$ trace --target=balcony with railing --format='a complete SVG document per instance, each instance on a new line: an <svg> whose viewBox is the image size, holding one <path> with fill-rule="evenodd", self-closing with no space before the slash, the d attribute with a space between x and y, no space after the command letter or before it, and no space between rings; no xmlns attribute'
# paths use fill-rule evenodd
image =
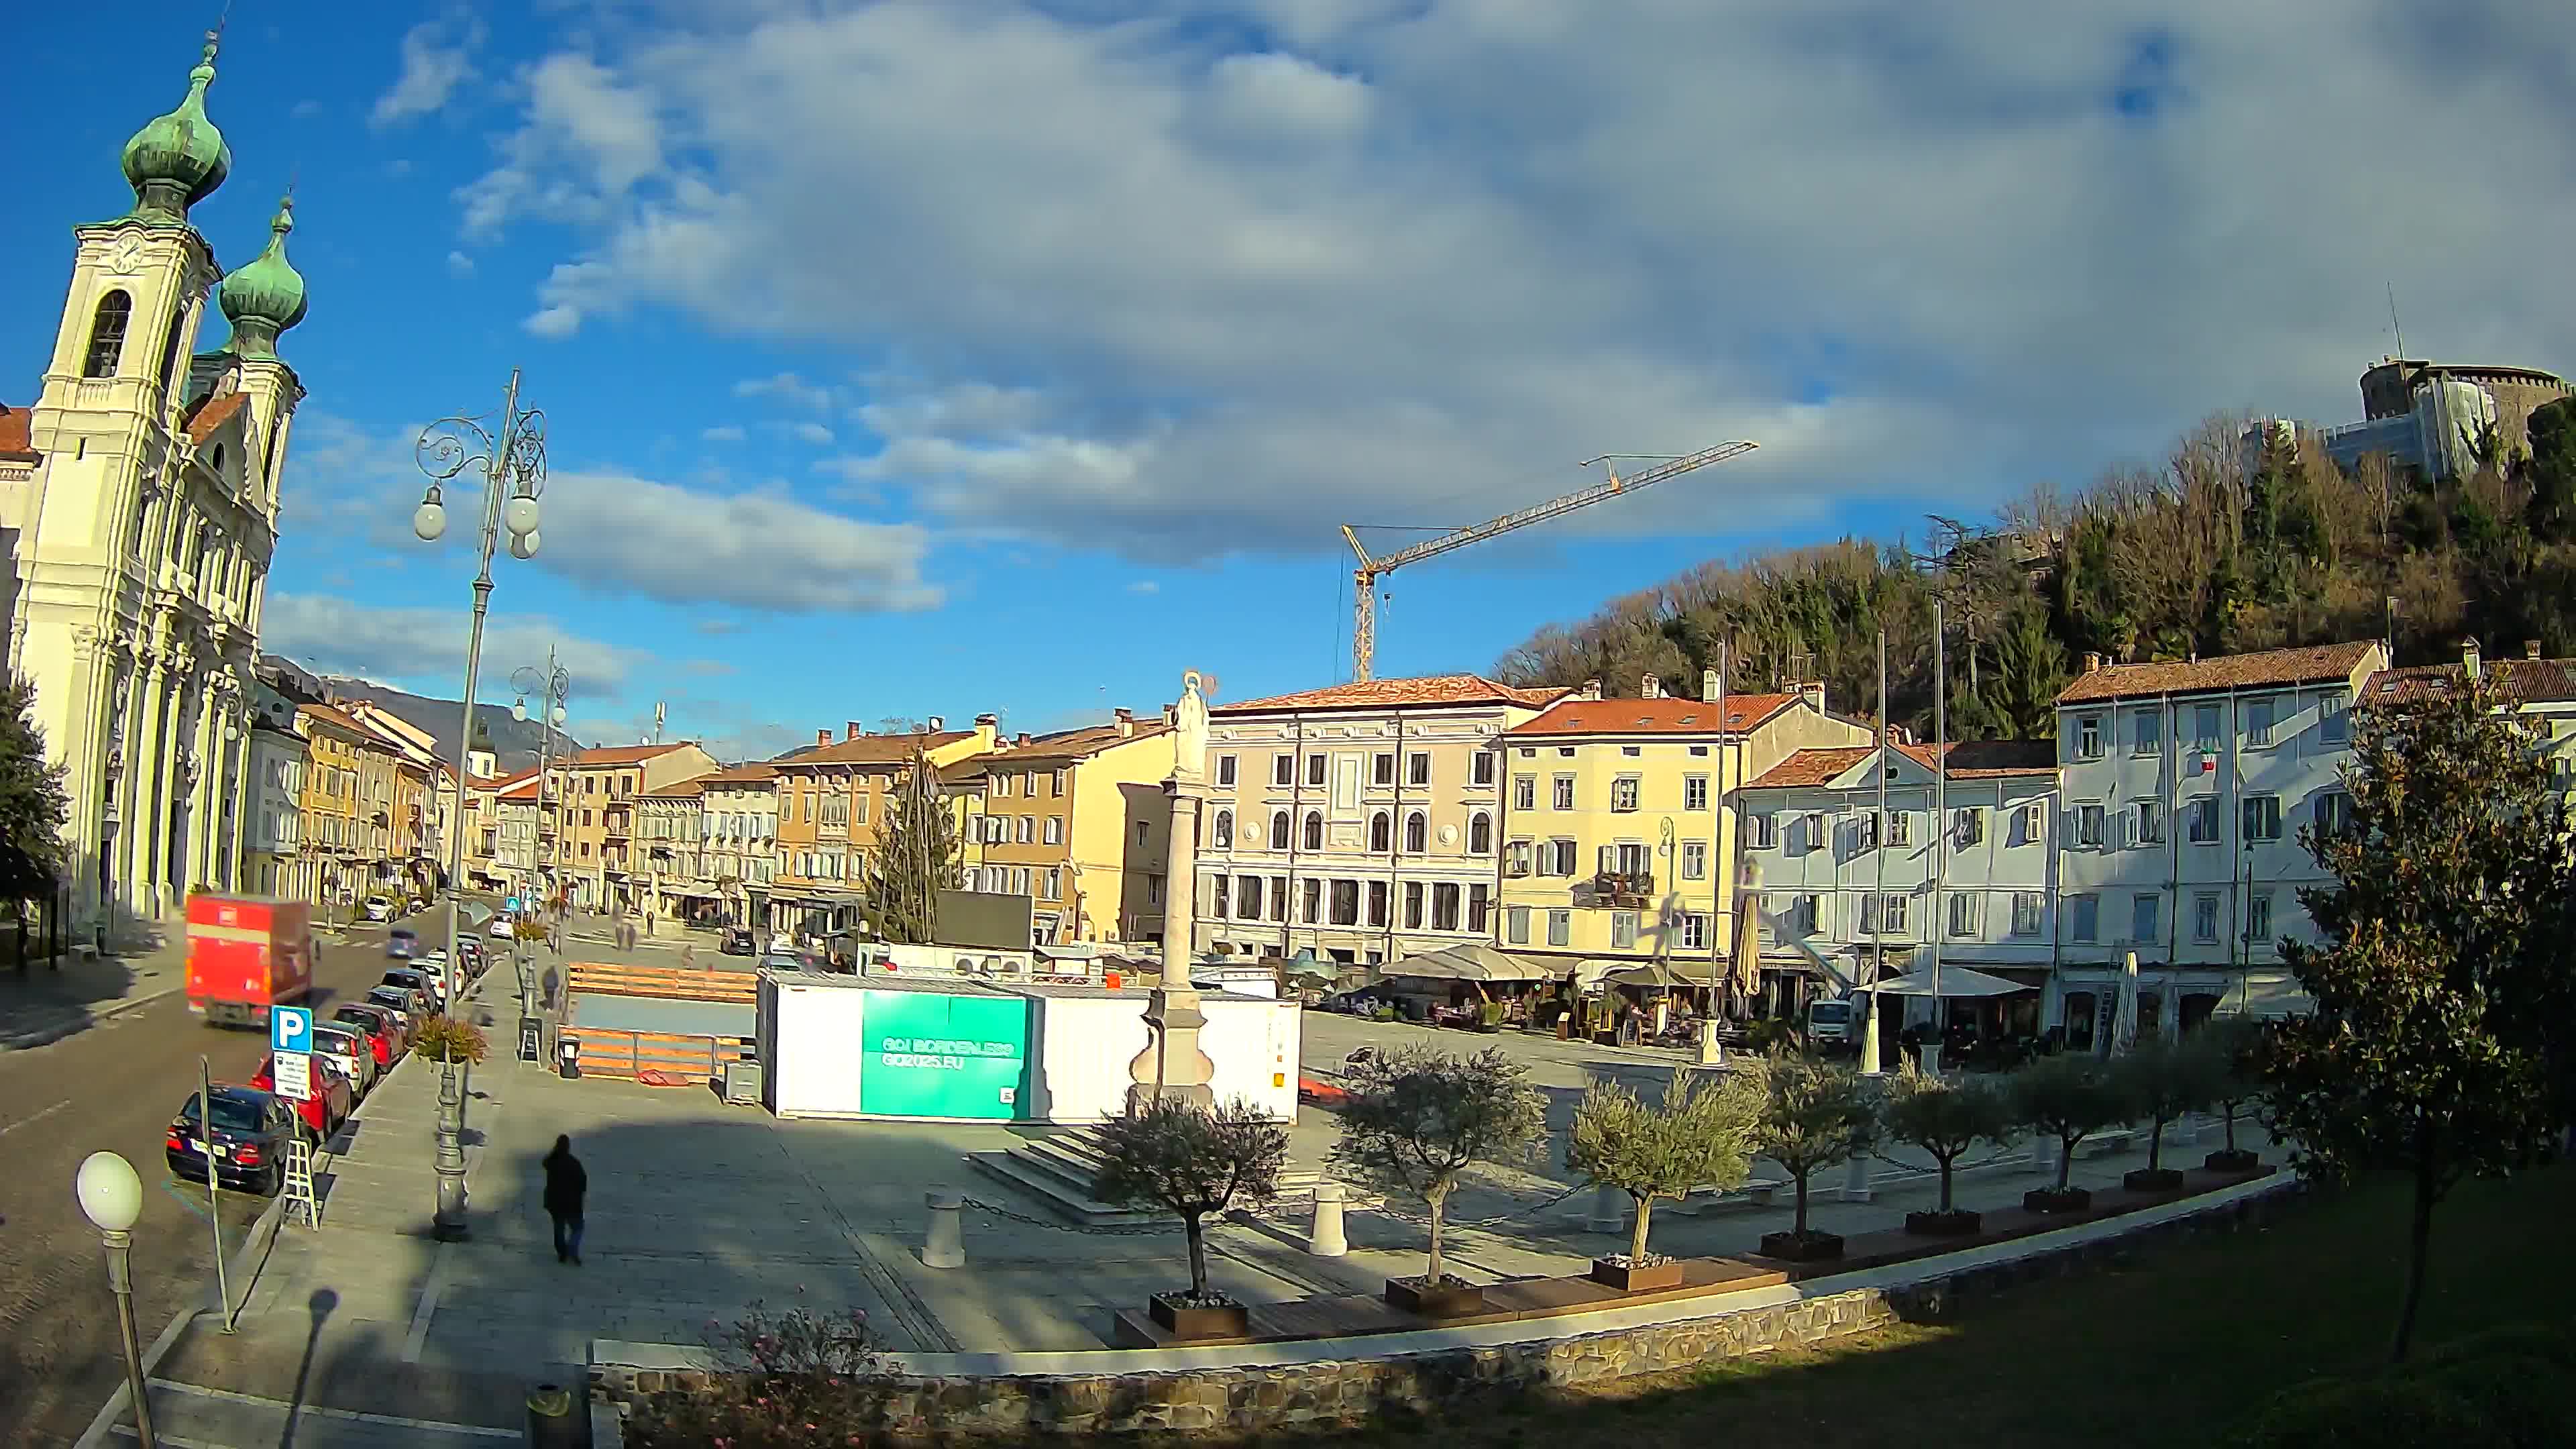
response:
<svg viewBox="0 0 2576 1449"><path fill-rule="evenodd" d="M1591 883L1591 904L1597 907L1642 907L1650 903L1655 891L1654 872L1643 870L1628 871L1606 870L1595 873Z"/></svg>

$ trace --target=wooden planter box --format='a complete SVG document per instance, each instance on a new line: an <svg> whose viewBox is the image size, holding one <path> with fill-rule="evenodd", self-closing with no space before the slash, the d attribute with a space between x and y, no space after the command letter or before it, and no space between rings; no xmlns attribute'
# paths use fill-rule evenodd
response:
<svg viewBox="0 0 2576 1449"><path fill-rule="evenodd" d="M1955 1210L1950 1212L1930 1211L1908 1212L1905 1218L1905 1233L1918 1236L1954 1237L1975 1235L1982 1230L1981 1214L1971 1210Z"/></svg>
<svg viewBox="0 0 2576 1449"><path fill-rule="evenodd" d="M2123 1186L2128 1191L2144 1193L2170 1191L2180 1188L2185 1176L2180 1170L2171 1168L2141 1168L2124 1173Z"/></svg>
<svg viewBox="0 0 2576 1449"><path fill-rule="evenodd" d="M1811 1230L1802 1236L1792 1231L1783 1231L1764 1234L1760 1239L1759 1250L1761 1255L1783 1261L1800 1263L1837 1260L1842 1257L1844 1244L1841 1235Z"/></svg>
<svg viewBox="0 0 2576 1449"><path fill-rule="evenodd" d="M2204 1170L2216 1174L2250 1174L2262 1166L2260 1156L2250 1151L2221 1149L2207 1155L2203 1164Z"/></svg>
<svg viewBox="0 0 2576 1449"><path fill-rule="evenodd" d="M2063 1192L2053 1189L2036 1189L2025 1193L2023 1204L2025 1210L2036 1214L2061 1214L2082 1212L2090 1209L2092 1201L2089 1189L2070 1187Z"/></svg>
<svg viewBox="0 0 2576 1449"><path fill-rule="evenodd" d="M1244 1305L1191 1306L1176 1302L1177 1295L1155 1294L1149 1299L1149 1316L1153 1322L1179 1339L1220 1338L1241 1338L1249 1334L1248 1308Z"/></svg>
<svg viewBox="0 0 2576 1449"><path fill-rule="evenodd" d="M1597 1257L1592 1263L1587 1276L1591 1281L1623 1293L1645 1292L1680 1287L1684 1277L1684 1266L1681 1260L1673 1259L1645 1266L1616 1263Z"/></svg>
<svg viewBox="0 0 2576 1449"><path fill-rule="evenodd" d="M1429 1318L1454 1317L1481 1312L1485 1305L1483 1286L1452 1280L1436 1286L1428 1285L1419 1277L1391 1278L1384 1282L1383 1299L1393 1307Z"/></svg>

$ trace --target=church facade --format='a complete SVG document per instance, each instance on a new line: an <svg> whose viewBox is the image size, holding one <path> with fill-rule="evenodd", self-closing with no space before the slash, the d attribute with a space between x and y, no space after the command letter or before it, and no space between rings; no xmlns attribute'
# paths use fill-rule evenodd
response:
<svg viewBox="0 0 2576 1449"><path fill-rule="evenodd" d="M0 441L16 472L0 471L0 539L11 547L9 667L33 683L48 752L66 768L73 917L117 937L173 919L191 889L237 889L257 883L243 856L252 736L252 672L279 515L279 481L302 385L277 350L278 337L305 316L305 283L286 258L292 201L282 202L261 255L227 276L188 215L231 171L231 152L205 110L217 49L211 35L178 108L138 130L121 156L135 204L115 219L79 226L59 331L36 398ZM225 313L231 336L220 348L197 350L210 305Z"/></svg>

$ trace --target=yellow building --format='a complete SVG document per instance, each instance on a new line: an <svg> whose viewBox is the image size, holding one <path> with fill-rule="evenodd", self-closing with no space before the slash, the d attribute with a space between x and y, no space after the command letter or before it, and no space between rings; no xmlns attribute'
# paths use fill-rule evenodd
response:
<svg viewBox="0 0 2576 1449"><path fill-rule="evenodd" d="M370 731L333 706L309 704L297 708L294 727L304 741L306 757L298 800L300 823L299 850L311 863L303 878L315 903L348 907L363 898L364 882L371 873L361 825L361 756L375 743Z"/></svg>
<svg viewBox="0 0 2576 1449"><path fill-rule="evenodd" d="M1169 806L1161 785L1174 772L1176 736L1167 721L1141 722L1122 708L1110 723L1018 740L994 752L948 766L940 775L958 809L967 889L1029 897L1034 937L1039 943L1145 941L1161 930L1168 867L1167 840Z"/></svg>
<svg viewBox="0 0 2576 1449"><path fill-rule="evenodd" d="M1590 961L1607 969L1667 960L1684 980L1707 980L1733 946L1727 926L1735 895L1735 790L1798 749L1868 742L1868 727L1825 713L1820 685L1802 692L1731 695L1720 703L1669 697L1567 700L1496 737L1504 784L1498 946L1572 971ZM1715 694L1713 671L1703 692Z"/></svg>
<svg viewBox="0 0 2576 1449"><path fill-rule="evenodd" d="M906 787L911 759L917 751L937 770L997 747L997 715L977 715L972 730L946 731L942 717L932 717L921 732L866 734L857 722L846 722L844 737L835 743L828 730L818 730L815 747L771 760L777 806L776 874L771 896L773 924L816 939L849 930L861 919L867 859L878 845L899 791Z"/></svg>

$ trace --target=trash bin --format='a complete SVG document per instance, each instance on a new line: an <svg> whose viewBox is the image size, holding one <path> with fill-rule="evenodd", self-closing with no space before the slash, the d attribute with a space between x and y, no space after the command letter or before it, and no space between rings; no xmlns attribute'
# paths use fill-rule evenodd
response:
<svg viewBox="0 0 2576 1449"><path fill-rule="evenodd" d="M569 1388L551 1383L539 1383L527 1392L524 1442L531 1449L583 1449L588 1437L579 1402Z"/></svg>

